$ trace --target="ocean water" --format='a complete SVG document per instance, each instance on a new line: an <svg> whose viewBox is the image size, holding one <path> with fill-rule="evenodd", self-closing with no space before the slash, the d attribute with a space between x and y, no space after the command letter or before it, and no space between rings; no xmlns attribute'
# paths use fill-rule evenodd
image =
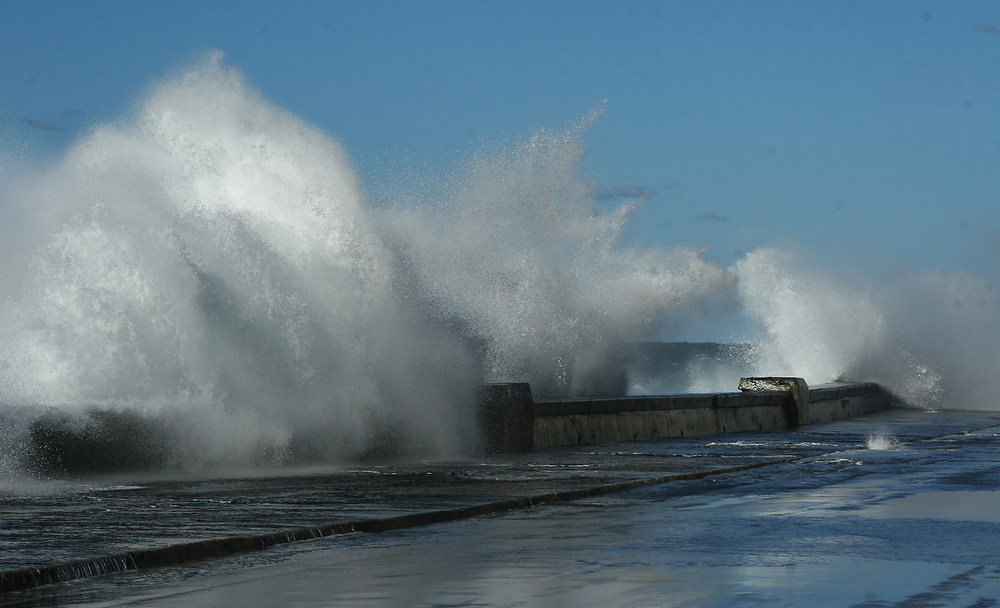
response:
<svg viewBox="0 0 1000 608"><path fill-rule="evenodd" d="M57 161L3 177L0 257L0 479L15 480L48 476L46 443L73 443L73 460L134 470L219 471L355 462L391 454L413 458L462 457L478 450L473 392L482 382L529 382L536 396L732 391L741 375L795 375L815 384L843 378L879 381L919 407L997 407L986 382L1000 366L1000 308L994 288L976 276L931 273L900 278L890 285L861 280L845 284L783 251L755 250L729 269L708 262L697 250L624 245L620 234L642 199L608 202L582 168L587 129L600 118L600 107L567 130L546 130L480 155L432 184L416 184L396 196L371 197L338 141L271 103L216 53L157 83L133 112L112 123L95 126ZM723 352L639 354L629 345L670 342L707 317L736 315L745 321Z"/></svg>

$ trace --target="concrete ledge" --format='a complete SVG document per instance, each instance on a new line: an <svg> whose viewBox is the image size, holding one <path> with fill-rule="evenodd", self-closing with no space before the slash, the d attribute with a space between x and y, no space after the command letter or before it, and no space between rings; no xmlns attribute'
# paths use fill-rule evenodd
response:
<svg viewBox="0 0 1000 608"><path fill-rule="evenodd" d="M810 424L873 413L894 407L906 406L903 402L874 383L858 383L854 384L835 384L819 386L810 391L811 406Z"/></svg>
<svg viewBox="0 0 1000 608"><path fill-rule="evenodd" d="M813 419L810 409L811 395L808 385L803 378L793 377L753 377L749 378L741 378L738 388L743 392L769 392L790 393L793 402L788 405L787 414L790 425L808 424Z"/></svg>
<svg viewBox="0 0 1000 608"><path fill-rule="evenodd" d="M533 446L532 437L532 429L534 414L534 402L532 398L530 387L527 383L513 383L509 384L491 384L480 387L477 396L479 407L479 420L486 453L513 453L531 450Z"/></svg>
<svg viewBox="0 0 1000 608"><path fill-rule="evenodd" d="M744 378L740 383L741 392L637 397L553 400L537 401L528 406L522 400L530 398L530 389L518 389L519 406L492 405L506 412L515 411L518 422L501 425L505 436L497 438L487 436L485 440L490 452L521 451L535 447L628 441L661 437L679 437L753 431L778 430L875 412L902 405L895 397L875 383L837 383L810 388L802 378ZM504 390L491 388L493 399L503 401ZM491 420L510 415L493 414ZM504 445L521 447L504 450Z"/></svg>
<svg viewBox="0 0 1000 608"><path fill-rule="evenodd" d="M690 395L582 399L539 401L534 404L535 418L558 415L586 415L627 411L647 411L708 408L715 406L716 394L692 394Z"/></svg>

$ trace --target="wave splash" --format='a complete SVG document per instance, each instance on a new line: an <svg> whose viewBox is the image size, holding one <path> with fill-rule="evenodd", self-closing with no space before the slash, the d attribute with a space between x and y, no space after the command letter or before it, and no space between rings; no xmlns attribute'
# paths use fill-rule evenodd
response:
<svg viewBox="0 0 1000 608"><path fill-rule="evenodd" d="M263 99L216 54L156 86L131 119L95 128L54 166L5 186L0 309L0 472L10 474L81 468L213 468L338 461L389 454L432 456L466 453L476 447L474 387L484 382L530 382L536 396L621 394L640 385L629 373L627 345L666 337L696 316L742 312L756 329L735 338L734 359L719 366L699 359L682 391L734 391L740 375L794 375L814 384L846 378L880 382L917 406L996 409L987 381L1000 366L1000 300L989 283L968 275L924 274L874 286L845 285L803 266L788 253L767 249L752 252L730 270L708 263L697 251L625 248L618 241L640 199L611 208L581 170L584 131L595 115L563 131L543 131L495 153L474 158L440 187L377 202L366 194L339 143Z"/></svg>
<svg viewBox="0 0 1000 608"><path fill-rule="evenodd" d="M1000 368L1000 295L987 279L964 273L923 272L875 282L861 271L851 280L836 280L814 268L807 268L787 252L764 249L752 252L733 269L738 278L741 307L759 329L746 337L751 346L747 361L754 373L801 376L812 384L844 379L878 382L910 404L930 410L945 408L972 410L1000 410L991 380Z"/></svg>
<svg viewBox="0 0 1000 608"><path fill-rule="evenodd" d="M140 466L215 467L356 458L389 450L427 455L459 453L474 447L474 388L483 381L530 381L537 394L562 395L623 389L620 345L659 330L675 310L710 294L733 292L731 277L690 251L625 251L616 244L632 204L603 213L595 212L593 186L579 172L582 126L560 133L543 132L494 156L478 160L441 191L419 200L371 202L338 143L260 97L216 54L154 88L132 119L94 129L55 166L5 193L18 213L33 218L20 224L22 251L1 277L8 286L0 313L0 403L4 404L2 460L7 470L32 469L30 444L47 432L107 441L105 450L150 455ZM142 439L136 447L115 443L124 429Z"/></svg>

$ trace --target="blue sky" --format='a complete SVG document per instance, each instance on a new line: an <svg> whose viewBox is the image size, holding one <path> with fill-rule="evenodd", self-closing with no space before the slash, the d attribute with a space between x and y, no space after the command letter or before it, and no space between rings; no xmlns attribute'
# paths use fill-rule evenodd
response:
<svg viewBox="0 0 1000 608"><path fill-rule="evenodd" d="M728 267L742 252L766 246L792 247L827 267L845 272L863 266L883 272L923 270L968 271L1000 279L1000 3L991 2L517 2L96 1L0 0L0 164L41 162L59 154L93 125L123 117L151 84L210 49L220 49L264 96L342 141L368 190L374 193L404 179L439 176L482 149L527 136L536 128L563 128L606 99L605 115L588 133L587 171L610 192L651 191L625 238L629 244L706 247L710 258Z"/></svg>

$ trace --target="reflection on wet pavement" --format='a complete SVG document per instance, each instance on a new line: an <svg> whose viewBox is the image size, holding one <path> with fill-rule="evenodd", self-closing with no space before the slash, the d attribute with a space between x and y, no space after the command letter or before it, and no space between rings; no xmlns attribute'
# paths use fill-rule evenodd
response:
<svg viewBox="0 0 1000 608"><path fill-rule="evenodd" d="M229 559L61 585L20 597L38 603L104 606L140 605L439 606L850 606L856 608L935 606L1000 606L1000 480L998 419L986 413L901 412L779 433L637 443L540 452L502 462L373 467L374 473L334 473L297 482L272 478L259 486L245 480L138 484L147 489L92 492L106 508L119 496L139 504L181 504L249 523L270 507L273 521L289 521L300 504L305 517L331 513L322 492L340 502L336 508L373 514L506 496L522 492L656 475L721 463L761 461L798 454L804 459L730 474L655 485L631 491L444 524L376 534L359 534L295 544ZM195 529L210 528L211 517L202 513ZM233 488L257 488L239 499ZM316 489L337 479L338 488Z"/></svg>

